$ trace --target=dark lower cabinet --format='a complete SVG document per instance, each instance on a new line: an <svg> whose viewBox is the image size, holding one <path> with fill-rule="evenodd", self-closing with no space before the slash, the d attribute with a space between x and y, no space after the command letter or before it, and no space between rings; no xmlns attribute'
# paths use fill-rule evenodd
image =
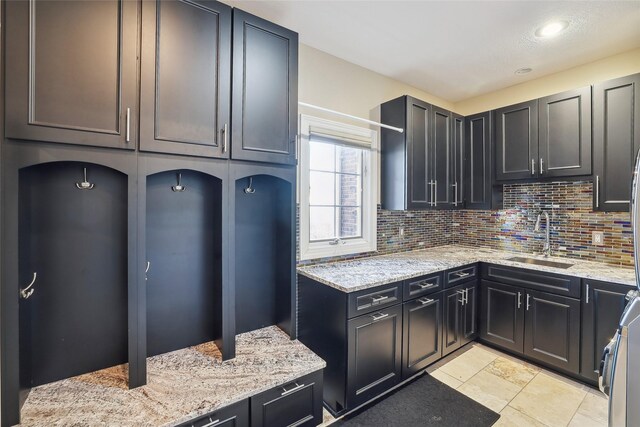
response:
<svg viewBox="0 0 640 427"><path fill-rule="evenodd" d="M402 363L401 353L402 349L402 306L398 305L348 320L348 379L347 400L349 408L354 408L389 389L399 382L401 377Z"/></svg>
<svg viewBox="0 0 640 427"><path fill-rule="evenodd" d="M322 371L318 371L300 378L290 383L272 389L251 397L251 427L280 427L297 426L314 427L322 423L322 394L323 384Z"/></svg>
<svg viewBox="0 0 640 427"><path fill-rule="evenodd" d="M624 285L614 284L592 280L585 280L583 284L581 359L580 375L585 378L595 383L598 379L598 370L604 348L613 337L618 326L619 321L626 304L626 293L633 288Z"/></svg>
<svg viewBox="0 0 640 427"><path fill-rule="evenodd" d="M410 301L403 304L403 349L402 378L405 379L425 368L442 357L442 313L443 291Z"/></svg>
<svg viewBox="0 0 640 427"><path fill-rule="evenodd" d="M483 340L512 351L522 353L524 340L524 313L522 302L524 294L522 289L514 286L506 285L485 280L481 280L481 303L482 310L480 314L480 336Z"/></svg>
<svg viewBox="0 0 640 427"><path fill-rule="evenodd" d="M580 360L580 300L531 290L526 290L526 307L524 331L524 354L530 358L572 373L578 373Z"/></svg>
<svg viewBox="0 0 640 427"><path fill-rule="evenodd" d="M247 399L228 406L203 416L179 425L179 427L250 427L249 414L249 400Z"/></svg>
<svg viewBox="0 0 640 427"><path fill-rule="evenodd" d="M477 285L475 280L452 288L444 292L443 341L443 356L450 353L476 338L477 334Z"/></svg>

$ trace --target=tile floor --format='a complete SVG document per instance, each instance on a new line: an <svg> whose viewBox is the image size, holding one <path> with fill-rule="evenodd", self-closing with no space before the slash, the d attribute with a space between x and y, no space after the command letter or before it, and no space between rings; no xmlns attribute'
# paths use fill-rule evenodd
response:
<svg viewBox="0 0 640 427"><path fill-rule="evenodd" d="M426 369L432 376L485 406L502 415L495 426L529 427L528 426L554 427L558 426L585 427L607 426L607 399L597 390L478 343L473 343L455 352ZM325 411L323 427L329 425L335 420Z"/></svg>

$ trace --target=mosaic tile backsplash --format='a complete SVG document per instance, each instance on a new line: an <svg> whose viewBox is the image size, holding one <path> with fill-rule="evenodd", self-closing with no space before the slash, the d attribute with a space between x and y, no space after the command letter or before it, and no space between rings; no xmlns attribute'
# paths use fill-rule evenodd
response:
<svg viewBox="0 0 640 427"><path fill-rule="evenodd" d="M548 210L551 218L550 241L553 255L591 260L616 265L633 266L633 238L629 213L605 213L592 211L592 183L588 181L577 181L504 185L503 209L495 211L475 210L441 211L389 211L378 208L378 252L298 262L304 265L426 248L448 244L457 244L471 246L482 246L524 253L541 252L544 240L545 225L543 220L540 232L533 232L537 215L542 210ZM592 246L592 231L602 231L604 235L604 246ZM404 235L400 235L400 229L404 230Z"/></svg>

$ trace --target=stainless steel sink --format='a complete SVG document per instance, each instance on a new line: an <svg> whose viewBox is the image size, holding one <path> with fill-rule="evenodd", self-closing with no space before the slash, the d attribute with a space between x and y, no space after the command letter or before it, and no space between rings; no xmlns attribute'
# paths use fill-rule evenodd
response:
<svg viewBox="0 0 640 427"><path fill-rule="evenodd" d="M565 269L574 265L572 264L552 261L534 258L520 257L513 257L506 260L511 261L529 264L540 265L550 267Z"/></svg>

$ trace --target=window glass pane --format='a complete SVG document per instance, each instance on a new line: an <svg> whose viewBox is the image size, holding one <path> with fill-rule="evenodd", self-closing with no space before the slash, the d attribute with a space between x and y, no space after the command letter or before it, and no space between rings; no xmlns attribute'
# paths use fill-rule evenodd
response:
<svg viewBox="0 0 640 427"><path fill-rule="evenodd" d="M335 174L330 172L322 172L310 171L310 186L309 201L310 205L328 205L332 206L335 205L335 186L334 184Z"/></svg>
<svg viewBox="0 0 640 427"><path fill-rule="evenodd" d="M312 241L332 239L336 237L335 228L335 207L322 207L310 206L310 240Z"/></svg>
<svg viewBox="0 0 640 427"><path fill-rule="evenodd" d="M355 174L361 174L362 166L362 158L363 150L358 148L340 146L336 146L337 165L336 166L337 172Z"/></svg>
<svg viewBox="0 0 640 427"><path fill-rule="evenodd" d="M341 207L339 208L340 216L340 220L339 224L340 230L340 237L344 238L361 237L362 233L362 225L361 208Z"/></svg>
<svg viewBox="0 0 640 427"><path fill-rule="evenodd" d="M336 174L336 181L337 205L357 207L361 207L361 198L362 194L361 189L361 175L354 175Z"/></svg>
<svg viewBox="0 0 640 427"><path fill-rule="evenodd" d="M335 145L333 144L314 141L310 141L310 170L333 171L335 170Z"/></svg>

